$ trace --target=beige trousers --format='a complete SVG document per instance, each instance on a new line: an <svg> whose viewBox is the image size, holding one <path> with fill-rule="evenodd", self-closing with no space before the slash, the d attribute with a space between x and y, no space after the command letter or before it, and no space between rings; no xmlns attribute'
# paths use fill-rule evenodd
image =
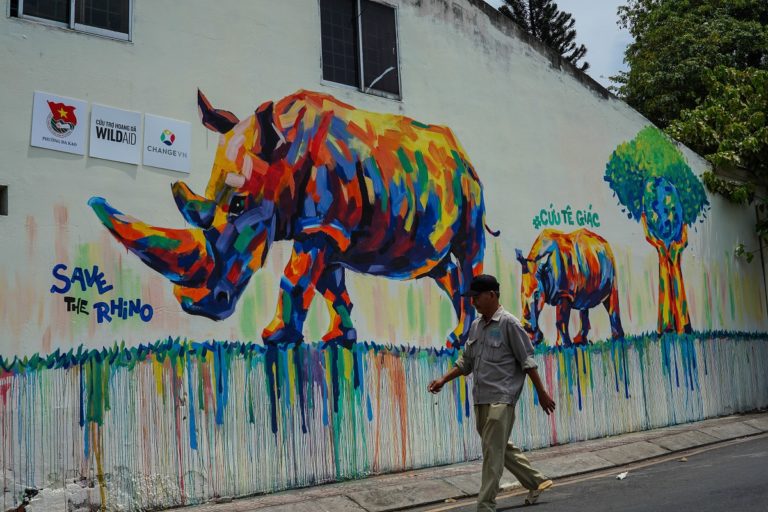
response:
<svg viewBox="0 0 768 512"><path fill-rule="evenodd" d="M496 512L496 497L504 467L508 469L526 489L535 489L547 478L531 466L528 460L519 449L512 444L509 440L515 417L514 406L509 404L482 404L474 406L477 432L481 435L483 459L481 488L478 497L478 512Z"/></svg>

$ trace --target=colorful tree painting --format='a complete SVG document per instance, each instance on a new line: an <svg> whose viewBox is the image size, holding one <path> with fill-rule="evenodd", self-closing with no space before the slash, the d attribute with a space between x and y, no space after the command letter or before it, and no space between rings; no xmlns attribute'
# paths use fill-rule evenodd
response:
<svg viewBox="0 0 768 512"><path fill-rule="evenodd" d="M648 242L657 250L659 259L658 332L689 333L691 328L681 267L682 252L687 245L688 229L700 216L704 216L709 205L703 185L694 174L674 142L655 127L649 126L640 131L634 139L618 146L611 156L606 168L605 179L618 198L629 218L642 223Z"/></svg>

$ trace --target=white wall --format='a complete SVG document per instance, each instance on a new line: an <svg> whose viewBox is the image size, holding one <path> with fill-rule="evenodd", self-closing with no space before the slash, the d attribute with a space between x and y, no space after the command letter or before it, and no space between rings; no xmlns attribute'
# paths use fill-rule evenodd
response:
<svg viewBox="0 0 768 512"><path fill-rule="evenodd" d="M301 88L326 92L360 109L406 115L422 122L449 126L464 146L484 184L488 224L503 233L488 243L485 269L500 276L503 304L520 315L520 269L513 250L527 252L538 234L531 220L543 207L588 209L599 213L601 226L593 229L610 242L617 260L624 331L634 336L656 330L658 261L639 224L626 218L603 177L611 151L649 124L639 113L591 86L587 78L553 66L550 54L523 41L511 26L471 0L397 0L402 102L370 95L321 81L319 8L317 0L164 1L134 2L133 42L117 41L0 16L0 184L9 186L9 215L0 220L0 354L5 360L84 347L99 349L124 341L129 348L171 336L196 340L257 341L275 309L279 280L291 246L285 242L274 247L265 267L255 276L232 318L217 322L184 314L172 294L170 284L122 248L106 231L86 203L91 196L105 196L116 208L157 226L184 227L170 193L170 183L184 178L198 194L205 190L218 138L197 121L196 90L200 87L215 105L245 118L263 101L278 99ZM32 101L35 90L192 122L192 174L188 175L30 147ZM766 332L766 308L763 275L759 259L749 264L732 256L736 243L755 245L752 210L735 208L712 196L707 220L691 230L682 265L694 331ZM4 468L14 467L19 485L57 486L44 475L75 474L84 466L95 472L93 450L85 463L79 459L94 423L79 427L80 367L40 374L2 373L0 387L11 398L4 421L25 426L23 436L41 440L54 424L66 426L64 443L31 462L11 456L24 451L9 439L3 443ZM359 340L440 348L454 321L449 301L431 281L406 282L356 275L347 277ZM429 423L446 442L444 453L409 449L408 460L399 460L398 441L422 434L423 418L413 412L408 432L390 428L405 403L436 418L431 400L425 401L422 385L449 360L408 360L386 353L390 360L371 352L364 366L392 386L381 400L393 400L381 419L356 424L363 434L382 439L381 471L456 460L478 451L470 423ZM607 410L619 410L617 428L634 429L728 412L728 366L715 373L700 369L701 389L670 389L652 419L638 417L648 407L597 387L588 393ZM140 298L154 307L153 321L119 320L99 325L93 316L67 314L61 295L51 294L52 268L56 264L99 266L119 297ZM130 393L142 394L171 426L170 389L177 371L156 363L136 366L136 376L117 369L111 387L114 414L104 418L104 453L147 440L139 424L125 423L117 413L142 417ZM251 380L239 359L231 376L232 396L251 393L261 414L246 430L266 464L280 464L269 429L263 376ZM272 480L250 465L229 492L244 494L315 481L320 472ZM129 477L141 477L149 492L165 479L174 484L175 465L141 459L130 451ZM220 447L212 445L198 450L179 442L191 467L205 468L209 458L244 452L236 442ZM289 430L299 445L338 446L341 433L330 431L314 410L312 438ZM209 414L200 420L199 429L224 429L239 440L246 421L243 411L230 404L223 428ZM583 430L574 431L565 411L558 419L560 441L616 433L584 421ZM316 299L305 328L308 341L322 336L328 313ZM571 397L560 353L546 355L560 397ZM741 409L766 402L758 380L750 380L749 392L737 401ZM606 313L597 309L592 316L594 341L611 337ZM144 496L136 503L173 505L182 492L175 488L166 496ZM665 404L690 403L707 403L670 420ZM729 351L709 339L696 348L701 359ZM164 450L175 450L175 432L151 428ZM549 344L555 342L554 313L548 307L541 321ZM741 373L749 369L748 346L733 343ZM372 380L357 390L359 403L370 399L379 382ZM702 158L683 150L695 174L707 168ZM664 375L663 358L653 355L654 376ZM641 352L631 358L636 376L645 363ZM543 434L524 444L537 447L552 441ZM328 460L321 478L332 478L339 473ZM112 498L125 490L112 481L105 494ZM607 368L609 358L597 350L590 357ZM467 399L465 387L454 389L457 405ZM191 429L186 415L175 423L180 432ZM189 492L199 500L209 498L207 487ZM226 471L202 481L232 481ZM281 405L285 414L296 415L294 402ZM39 386L62 398L53 405ZM372 470L350 464L352 476ZM39 468L27 482L21 468ZM410 381L400 364L414 364ZM100 298L91 291L77 294L91 301ZM650 384L635 377L636 391ZM195 380L203 373L189 362ZM439 414L453 414L445 401ZM89 501L106 499L95 490Z"/></svg>
<svg viewBox="0 0 768 512"><path fill-rule="evenodd" d="M275 308L277 280L289 248L274 249L270 261L251 286L248 319L242 317L245 305L232 317L220 323L183 314L166 284L111 240L85 203L93 195L103 196L121 210L157 226L183 227L168 186L181 177L202 194L218 139L196 120L196 87L201 88L215 105L245 117L263 101L279 98L301 88L325 91L361 109L405 114L420 121L451 126L469 154L485 186L488 224L503 231L500 239L489 241L487 264L492 270L495 250L512 264L514 247L527 251L538 233L530 220L543 207L592 209L600 214L601 226L594 230L610 241L619 261L619 273L656 272L654 250L645 242L641 224L625 219L602 176L609 156L617 145L632 138L648 121L621 102L593 91L571 73L553 68L548 56L517 38L510 27L467 2L398 2L402 101L381 98L321 82L319 8L315 1L268 2L264 0L228 3L226 9L208 2L187 3L182 10L173 2L136 3L132 43L115 41L11 18L1 18L3 89L0 99L4 122L0 128L3 182L9 186L10 215L0 220L3 241L0 281L6 292L0 314L8 328L0 334L0 346L5 357L85 344L96 348L124 338L130 345L171 334L197 339L258 339ZM29 146L32 95L37 90L192 122L192 171L189 177L174 172L70 155ZM764 297L758 261L748 265L729 256L737 241L753 243L750 211L735 209L712 197L713 211L692 235L683 259L691 294L702 303L701 276L711 264L731 274L718 275L722 286L734 287L739 309ZM79 250L89 255L79 260L99 264L113 282L131 276L133 289L156 309L150 325L126 321L97 326L94 319L72 323L59 296L50 295L51 269L58 262L74 264ZM356 320L361 338L439 346L448 327L427 310L421 326L402 325L402 301L390 301L372 323L364 311L374 305L366 297L379 292L401 297L411 285L431 305L449 302L432 283L395 283L381 278L351 277ZM694 302L693 323L698 329L763 330L765 306L761 304L748 314L701 324L702 311ZM642 332L654 329L654 293L627 287L624 298L635 297L641 313L624 319L627 332ZM504 268L509 284L502 295L510 309L519 313L516 263ZM321 336L326 321L324 308L315 305L308 323L309 338ZM599 313L592 316L596 338L608 336L606 316ZM685 152L695 173L706 168L702 159ZM749 289L730 281L728 276L744 276Z"/></svg>

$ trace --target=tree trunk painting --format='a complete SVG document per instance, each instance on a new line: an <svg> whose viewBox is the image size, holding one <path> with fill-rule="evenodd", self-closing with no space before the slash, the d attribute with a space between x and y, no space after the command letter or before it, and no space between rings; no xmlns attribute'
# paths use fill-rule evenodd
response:
<svg viewBox="0 0 768 512"><path fill-rule="evenodd" d="M687 246L687 226L683 225L681 240L672 242L668 248L663 241L656 237L649 231L645 214L643 214L642 221L647 241L657 249L659 260L658 324L657 329L659 334L666 332L688 333L692 332L683 278L681 268L681 260L682 252Z"/></svg>
<svg viewBox="0 0 768 512"><path fill-rule="evenodd" d="M644 189L641 219L647 240L658 252L659 264L658 322L657 329L659 334L666 332L688 333L692 331L689 317L681 266L682 253L687 245L687 227L683 220L683 210L681 200L676 188L671 182L661 176L647 179Z"/></svg>

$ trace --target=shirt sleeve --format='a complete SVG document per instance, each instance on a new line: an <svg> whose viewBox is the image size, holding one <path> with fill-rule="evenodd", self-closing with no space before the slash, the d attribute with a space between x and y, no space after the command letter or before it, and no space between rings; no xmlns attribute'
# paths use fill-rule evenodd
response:
<svg viewBox="0 0 768 512"><path fill-rule="evenodd" d="M509 318L506 323L506 333L513 353L515 357L520 363L523 370L534 369L539 368L533 357L534 350L530 338L525 331L520 323L513 318Z"/></svg>
<svg viewBox="0 0 768 512"><path fill-rule="evenodd" d="M472 353L474 349L474 343L467 342L465 345L463 350L454 365L465 376L469 374L473 371L473 361ZM470 329L468 338L473 339L474 324Z"/></svg>
<svg viewBox="0 0 768 512"><path fill-rule="evenodd" d="M471 373L473 369L472 364L472 358L466 353L470 348L465 348L455 363L455 367L465 376Z"/></svg>

